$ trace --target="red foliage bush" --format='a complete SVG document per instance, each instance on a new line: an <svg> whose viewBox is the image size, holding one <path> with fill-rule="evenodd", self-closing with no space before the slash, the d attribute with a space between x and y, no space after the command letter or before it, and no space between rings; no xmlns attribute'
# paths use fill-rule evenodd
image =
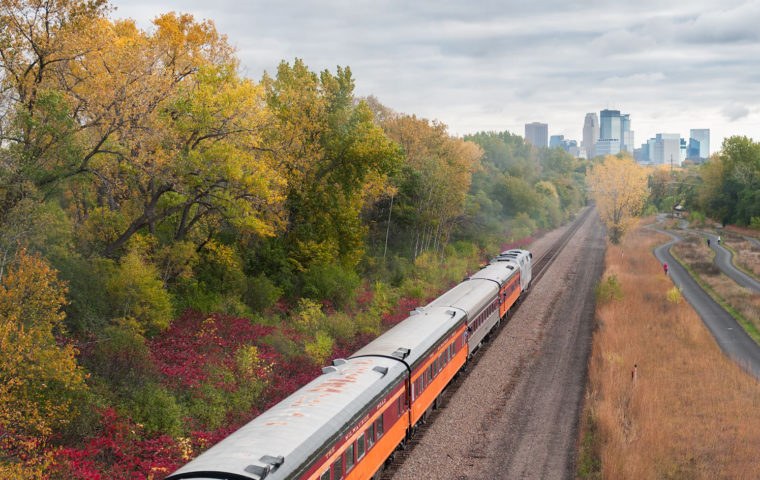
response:
<svg viewBox="0 0 760 480"><path fill-rule="evenodd" d="M148 343L154 363L169 387L177 389L181 388L192 389L199 386L201 382L208 380L209 366L222 365L228 368L234 368L234 352L244 345L254 345L258 347L261 358L269 363L275 362L279 355L267 346L260 343L260 339L270 334L275 327L253 324L251 320L219 314L205 315L197 311L187 310L166 330Z"/></svg>
<svg viewBox="0 0 760 480"><path fill-rule="evenodd" d="M98 434L83 446L78 448L62 448L56 453L55 466L51 474L52 478L90 480L152 480L162 478L170 473L176 466L185 462L193 445L183 445L166 435L162 435L151 438L142 438L140 426L120 416L114 409L109 408L101 412L102 427ZM209 435L204 432L193 436L195 444L204 442Z"/></svg>

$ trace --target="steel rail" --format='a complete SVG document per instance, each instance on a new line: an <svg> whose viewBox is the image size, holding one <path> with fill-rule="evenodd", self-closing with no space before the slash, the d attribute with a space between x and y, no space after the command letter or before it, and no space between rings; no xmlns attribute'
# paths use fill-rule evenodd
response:
<svg viewBox="0 0 760 480"><path fill-rule="evenodd" d="M498 323L486 338L480 347L444 390L436 401L432 410L413 430L412 435L401 448L397 449L390 457L379 480L390 480L407 458L411 456L415 448L425 436L425 434L436 419L444 410L450 400L464 382L469 370L476 367L482 357L492 344L491 339L497 337L503 328L509 321L515 311L510 311L506 317ZM582 214L575 219L566 232L545 252L533 264L533 278L531 283L536 283L545 274L549 267L590 215L593 208L589 206ZM512 308L516 311L524 298L523 295ZM525 294L530 294L530 288Z"/></svg>

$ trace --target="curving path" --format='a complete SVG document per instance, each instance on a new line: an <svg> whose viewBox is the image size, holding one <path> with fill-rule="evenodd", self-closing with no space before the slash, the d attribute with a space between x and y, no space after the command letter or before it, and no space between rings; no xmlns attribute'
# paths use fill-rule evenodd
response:
<svg viewBox="0 0 760 480"><path fill-rule="evenodd" d="M760 293L760 282L735 266L733 262L733 253L722 245L717 242L718 236L697 230L686 230L693 233L704 236L710 239L711 243L711 249L716 252L714 262L722 272L733 280L742 287L755 291L756 293Z"/></svg>
<svg viewBox="0 0 760 480"><path fill-rule="evenodd" d="M743 236L744 239L754 244L755 246L760 247L760 240L759 240L756 238L749 236Z"/></svg>
<svg viewBox="0 0 760 480"><path fill-rule="evenodd" d="M683 295L693 307L712 334L722 351L750 374L756 378L760 379L760 347L726 311L706 293L671 254L670 250L673 245L682 240L678 235L654 228L657 231L668 235L674 240L656 248L654 252L656 258L662 263L667 263L669 267L669 274L673 282L681 291Z"/></svg>

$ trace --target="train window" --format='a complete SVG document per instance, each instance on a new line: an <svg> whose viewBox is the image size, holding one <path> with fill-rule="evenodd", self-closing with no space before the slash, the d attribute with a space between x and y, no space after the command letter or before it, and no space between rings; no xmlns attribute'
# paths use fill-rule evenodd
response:
<svg viewBox="0 0 760 480"><path fill-rule="evenodd" d="M397 412L399 416L401 416L403 409L402 402L404 401L400 395L397 401Z"/></svg>
<svg viewBox="0 0 760 480"><path fill-rule="evenodd" d="M383 419L383 415L380 415L376 421L375 423L376 427L377 437L378 439L383 435L384 431Z"/></svg>
<svg viewBox="0 0 760 480"><path fill-rule="evenodd" d="M320 480L330 480L330 469L328 469L320 476Z"/></svg>
<svg viewBox="0 0 760 480"><path fill-rule="evenodd" d="M343 459L342 455L338 457L338 458L333 464L333 480L339 480L343 478Z"/></svg>
<svg viewBox="0 0 760 480"><path fill-rule="evenodd" d="M370 447L374 444L375 438L375 426L374 422L369 425L369 426L366 432L367 449L372 448Z"/></svg>
<svg viewBox="0 0 760 480"><path fill-rule="evenodd" d="M357 460L359 460L364 456L365 452L365 434L363 433L364 434L360 435L357 441Z"/></svg>
<svg viewBox="0 0 760 480"><path fill-rule="evenodd" d="M355 449L355 445L351 444L346 450L345 454L346 464L346 469L345 467L346 472L349 472L353 467L355 463L354 454Z"/></svg>

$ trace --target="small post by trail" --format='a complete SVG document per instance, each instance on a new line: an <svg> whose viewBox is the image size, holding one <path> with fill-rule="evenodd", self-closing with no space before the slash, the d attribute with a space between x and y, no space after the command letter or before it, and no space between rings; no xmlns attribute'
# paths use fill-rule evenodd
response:
<svg viewBox="0 0 760 480"><path fill-rule="evenodd" d="M634 385L635 386L637 378L637 364L634 364L634 368L631 373L631 378Z"/></svg>

